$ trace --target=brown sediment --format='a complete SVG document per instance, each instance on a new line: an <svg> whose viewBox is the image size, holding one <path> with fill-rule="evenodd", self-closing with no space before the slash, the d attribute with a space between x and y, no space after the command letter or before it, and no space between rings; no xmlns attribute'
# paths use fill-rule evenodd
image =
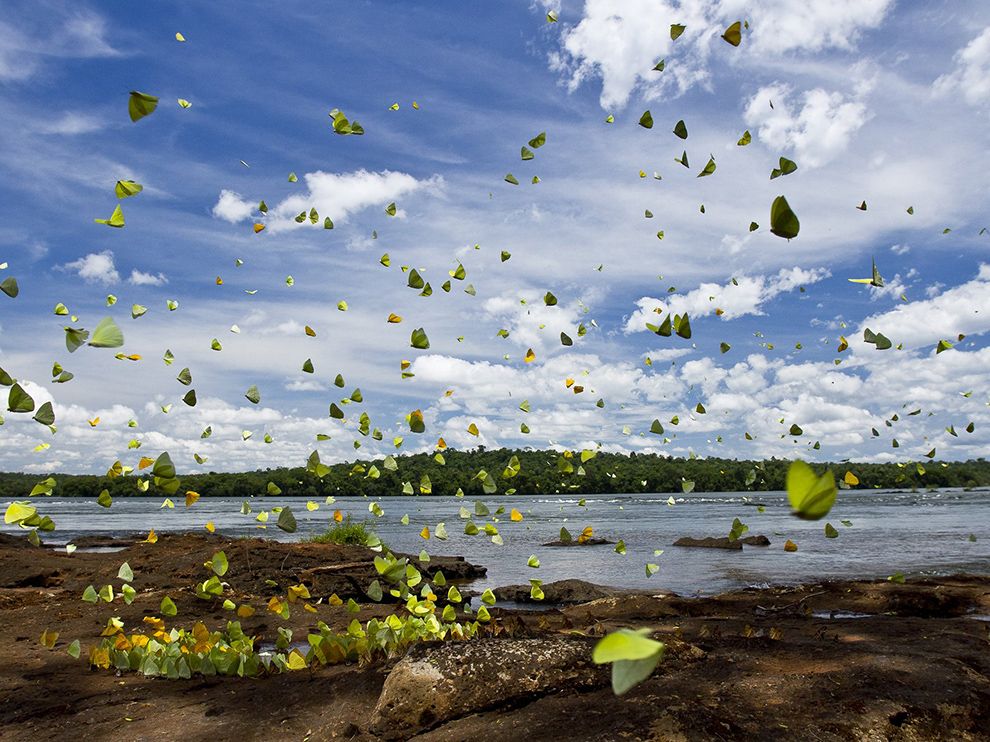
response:
<svg viewBox="0 0 990 742"><path fill-rule="evenodd" d="M990 615L990 577L964 575L906 581L848 581L732 592L705 598L626 592L540 613L494 609L492 626L481 639L459 645L431 644L414 647L405 658L365 666L341 665L251 679L203 677L173 681L93 669L67 655L64 648L77 637L85 648L96 643L109 615L118 616L131 628L157 612L162 597L169 594L180 610L169 625L223 627L232 614L193 595L192 584L209 576L202 564L221 548L229 558L228 593L235 602L256 605L258 613L242 622L245 632L273 642L277 625L292 628L300 639L319 619L341 630L352 620L384 615L402 606L371 604L362 592L375 575L372 552L365 548L187 535L161 537L157 544L131 543L118 553L62 552L29 547L23 539L0 538L0 739L310 739L701 740L990 739L990 622L976 618ZM620 699L612 694L606 674L584 656L599 635L621 627L648 627L669 649L655 674ZM319 603L316 615L296 609L287 622L263 609L267 600L303 581L316 599L333 593L363 602L360 614ZM126 560L134 571L135 602L92 605L79 600L86 585L120 584L116 569ZM433 557L426 571L440 567L448 579L468 579L482 572L462 560ZM419 683L425 676L445 691L443 697L405 694L402 683ZM45 629L61 633L54 651L43 648L38 638Z"/></svg>

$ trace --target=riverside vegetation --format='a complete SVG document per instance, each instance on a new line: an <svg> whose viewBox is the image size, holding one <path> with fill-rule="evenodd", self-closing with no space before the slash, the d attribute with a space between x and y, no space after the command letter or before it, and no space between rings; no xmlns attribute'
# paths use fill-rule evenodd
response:
<svg viewBox="0 0 990 742"><path fill-rule="evenodd" d="M519 471L511 481L511 489L520 494L533 495L557 493L598 494L644 492L683 493L685 481L692 481L696 492L778 491L784 489L789 460L754 461L712 458L678 458L647 454L598 452L592 460L572 465L572 460L555 451L510 449L471 451L445 450L441 455L421 453L393 457L402 469L391 469L384 458L328 465L329 472L322 478L304 467L268 469L249 472L217 472L183 475L183 485L205 497L246 497L270 494L272 484L281 496L320 499L330 496L364 496L376 498L402 494L406 482L419 494L454 495L459 489L466 495L485 495L479 471L501 473L515 459ZM827 468L853 470L864 488L909 489L956 487L967 488L990 485L990 462L982 459L963 462L926 460L922 462L814 464L819 471ZM104 488L115 498L145 495L125 477L53 474L57 484L50 494L66 497L97 497ZM38 475L0 473L0 498L17 499L38 482Z"/></svg>

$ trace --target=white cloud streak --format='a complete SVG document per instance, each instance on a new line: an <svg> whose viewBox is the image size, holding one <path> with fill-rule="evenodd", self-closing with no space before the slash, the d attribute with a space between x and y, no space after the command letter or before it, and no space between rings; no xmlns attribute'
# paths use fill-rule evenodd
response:
<svg viewBox="0 0 990 742"><path fill-rule="evenodd" d="M439 192L443 187L443 178L437 175L427 179L419 179L406 173L391 171L372 172L362 169L348 173L330 173L319 171L306 174L303 179L307 188L307 193L290 196L270 208L266 218L257 211L258 202L249 202L234 191L222 190L212 212L215 217L234 223L243 221L254 215L272 232L310 226L308 221L301 223L294 221L297 215L315 208L322 219L329 216L335 223L346 221L348 217L372 205L382 206L418 191ZM397 212L395 218L402 218L405 214Z"/></svg>
<svg viewBox="0 0 990 742"><path fill-rule="evenodd" d="M168 283L168 280L163 273L153 274L134 269L127 281L133 285L161 286Z"/></svg>
<svg viewBox="0 0 990 742"><path fill-rule="evenodd" d="M661 315L654 310L659 308L662 312L687 313L693 318L714 314L721 308L724 321L747 315L760 315L764 313L763 305L785 292L820 281L832 274L824 268L806 269L795 267L781 270L774 276L740 276L727 284L705 283L684 295L671 294L664 298L644 297L636 301L638 309L627 318L623 331L629 333L646 330L646 322L656 324Z"/></svg>

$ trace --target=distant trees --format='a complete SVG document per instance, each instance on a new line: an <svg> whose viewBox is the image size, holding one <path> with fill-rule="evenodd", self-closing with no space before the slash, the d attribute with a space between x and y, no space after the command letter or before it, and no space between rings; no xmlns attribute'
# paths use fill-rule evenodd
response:
<svg viewBox="0 0 990 742"><path fill-rule="evenodd" d="M322 480L303 468L282 468L233 473L181 474L181 493L191 489L206 497L246 497L267 495L270 482L281 491L281 496L315 499L351 496L381 497L402 494L404 489L420 495L427 481L432 495L454 495L459 487L468 495L483 495L486 480L489 491L494 483L498 493L510 491L525 495L543 494L679 493L692 481L694 492L761 491L784 489L788 460L753 461L715 458L667 458L653 454L629 454L599 453L582 463L580 451L570 456L553 451L516 449L479 450L467 452L451 450L442 451L442 465L433 453L395 456L396 470L389 470L383 458L334 465ZM895 488L975 487L990 485L990 462L981 459L967 462L946 462L862 464L830 464L839 480L850 470L861 480L856 489ZM137 474L123 477L53 474L58 483L52 494L67 497L95 497L106 488L114 498L142 496L136 485ZM0 499L25 499L35 484L46 476L0 472ZM518 460L518 475L506 477L515 467L508 466ZM162 496L151 486L147 495ZM814 465L821 472L827 465Z"/></svg>

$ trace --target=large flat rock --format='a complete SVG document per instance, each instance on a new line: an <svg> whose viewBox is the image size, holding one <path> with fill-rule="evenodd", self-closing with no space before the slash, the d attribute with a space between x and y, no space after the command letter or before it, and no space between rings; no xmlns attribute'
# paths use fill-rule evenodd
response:
<svg viewBox="0 0 990 742"><path fill-rule="evenodd" d="M372 717L371 732L387 739L402 739L466 715L495 708L515 706L555 692L585 690L606 686L610 683L608 666L596 666L590 661L595 638L550 636L543 638L512 639L488 638L465 642L432 643L414 646L394 667L386 680Z"/></svg>

